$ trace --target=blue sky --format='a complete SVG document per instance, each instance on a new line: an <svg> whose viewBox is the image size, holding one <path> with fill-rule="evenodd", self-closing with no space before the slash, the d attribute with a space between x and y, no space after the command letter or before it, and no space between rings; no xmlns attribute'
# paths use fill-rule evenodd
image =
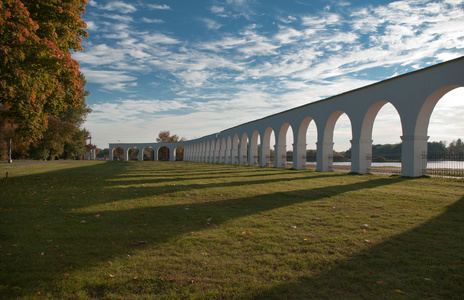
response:
<svg viewBox="0 0 464 300"><path fill-rule="evenodd" d="M171 0L164 1L140 0L120 1L108 0L89 0L83 18L87 22L89 37L83 41L84 51L74 54L87 80L87 88L92 94L86 99L93 111L88 117L84 126L92 133L92 142L103 149L111 142L153 142L161 130L169 130L174 134L190 139L214 133L233 126L328 97L382 80L464 55L464 0L425 1L421 0L397 1L258 0ZM432 140L452 140L464 136L462 117L464 113L464 92L459 89L440 102L433 114L429 131ZM399 143L401 132L399 118L392 107L384 106L374 124L374 143ZM349 149L350 125L342 116L335 129L335 150Z"/></svg>

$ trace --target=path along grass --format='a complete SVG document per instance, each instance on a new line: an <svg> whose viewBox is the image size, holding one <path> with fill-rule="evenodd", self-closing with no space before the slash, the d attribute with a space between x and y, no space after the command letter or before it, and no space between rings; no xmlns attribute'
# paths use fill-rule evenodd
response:
<svg viewBox="0 0 464 300"><path fill-rule="evenodd" d="M463 179L421 178L415 179L374 175L353 175L339 172L319 173L309 170L298 171L294 170L178 162L80 162L23 166L0 164L0 298L37 299L171 299L176 298L225 299L372 298L461 298L464 292L464 183Z"/></svg>

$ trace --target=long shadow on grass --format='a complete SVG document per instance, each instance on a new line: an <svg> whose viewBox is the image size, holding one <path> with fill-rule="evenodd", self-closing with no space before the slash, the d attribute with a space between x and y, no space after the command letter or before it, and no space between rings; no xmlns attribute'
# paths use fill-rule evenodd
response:
<svg viewBox="0 0 464 300"><path fill-rule="evenodd" d="M368 189L393 184L407 180L403 178L378 178L361 182L271 193L246 197L223 199L205 199L204 202L173 205L168 203L162 204L154 200L152 204L158 206L137 205L136 199L143 193L143 187L138 188L139 194L127 193L125 188L114 188L122 182L110 182L121 170L121 165L110 164L104 172L102 165L73 168L71 176L69 170L22 177L2 183L3 192L0 239L3 251L0 262L0 281L3 286L18 287L22 289L0 289L8 297L14 295L31 293L39 282L47 282L51 291L59 289L58 285L63 275L82 269L98 267L110 260L127 255L136 249L149 248L195 231L206 230L205 225L207 218L214 216L214 223L218 226L230 220L264 212L298 203L320 200L327 197L361 189ZM231 182L210 183L208 187L235 187L239 189L245 185L262 184L303 179L299 177L277 178ZM108 209L102 211L86 210L88 205L95 205L108 202ZM313 175L308 182L318 178L343 177L352 175L329 174ZM180 187L180 191L196 190L203 187L194 184ZM101 201L108 185L117 191ZM126 163L121 171L127 172L132 165ZM134 200L127 206L125 200ZM115 173L108 177L108 170ZM243 173L249 173L248 169L244 168ZM283 285L282 289L292 289ZM177 191L171 190L165 193Z"/></svg>
<svg viewBox="0 0 464 300"><path fill-rule="evenodd" d="M339 261L325 271L308 278L300 278L296 281L285 283L270 290L255 294L252 298L259 299L281 299L283 294L288 299L422 299L461 299L464 292L464 197L447 208L446 212L418 227L393 237L386 241L375 245L347 260Z"/></svg>

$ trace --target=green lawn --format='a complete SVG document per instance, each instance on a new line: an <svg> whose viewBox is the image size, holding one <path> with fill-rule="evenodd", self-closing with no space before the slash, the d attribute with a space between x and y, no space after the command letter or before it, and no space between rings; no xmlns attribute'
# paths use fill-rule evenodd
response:
<svg viewBox="0 0 464 300"><path fill-rule="evenodd" d="M178 298L199 299L426 299L461 299L464 292L464 180L437 178L404 178L396 176L354 175L342 172L319 173L311 170L296 170L178 162L69 162L37 165L0 164L0 299L174 299Z"/></svg>

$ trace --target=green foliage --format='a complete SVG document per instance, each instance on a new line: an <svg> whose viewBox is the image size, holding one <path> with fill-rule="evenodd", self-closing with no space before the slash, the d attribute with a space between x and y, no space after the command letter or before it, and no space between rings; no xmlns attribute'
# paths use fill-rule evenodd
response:
<svg viewBox="0 0 464 300"><path fill-rule="evenodd" d="M39 139L47 128L47 124L50 116L57 116L61 111L80 105L84 92L84 84L80 77L79 64L71 56L71 51L81 51L81 37L88 36L84 29L86 25L81 18L86 1L80 0L61 1L57 0L2 0L0 10L0 67L1 71L0 76L0 117L15 125L15 129L21 138L35 140Z"/></svg>

